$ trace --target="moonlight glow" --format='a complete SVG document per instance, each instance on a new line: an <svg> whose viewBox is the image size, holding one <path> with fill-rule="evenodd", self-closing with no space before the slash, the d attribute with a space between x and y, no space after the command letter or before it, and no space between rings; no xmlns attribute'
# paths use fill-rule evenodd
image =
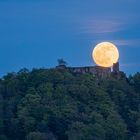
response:
<svg viewBox="0 0 140 140"><path fill-rule="evenodd" d="M109 67L113 66L113 64L117 62L119 58L119 53L117 47L113 44L109 42L103 42L101 43L96 45L96 46L93 51L92 56L96 64L103 67Z"/></svg>

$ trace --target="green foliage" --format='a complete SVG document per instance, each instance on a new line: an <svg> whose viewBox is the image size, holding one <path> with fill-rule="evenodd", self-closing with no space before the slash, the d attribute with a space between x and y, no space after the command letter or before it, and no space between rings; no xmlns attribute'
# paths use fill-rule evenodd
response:
<svg viewBox="0 0 140 140"><path fill-rule="evenodd" d="M119 80L113 77L113 73L109 79L98 79L96 75L71 73L69 70L61 69L52 69L48 70L42 69L33 69L31 72L25 68L16 73L9 73L0 80L0 140L139 140L140 136L140 72L128 78L123 73Z"/></svg>
<svg viewBox="0 0 140 140"><path fill-rule="evenodd" d="M98 123L92 124L85 124L81 122L76 122L72 123L69 129L66 133L67 133L68 137L69 140L104 140L105 138L105 131L103 127L99 124Z"/></svg>
<svg viewBox="0 0 140 140"><path fill-rule="evenodd" d="M53 135L52 133L47 133L35 132L31 132L27 135L26 140L56 140L56 139Z"/></svg>

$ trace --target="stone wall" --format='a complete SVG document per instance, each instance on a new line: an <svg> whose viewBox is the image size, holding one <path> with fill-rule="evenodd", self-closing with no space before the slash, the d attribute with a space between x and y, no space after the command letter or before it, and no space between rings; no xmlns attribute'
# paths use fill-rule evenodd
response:
<svg viewBox="0 0 140 140"><path fill-rule="evenodd" d="M102 78L105 78L109 76L111 72L111 68L105 68L97 66L88 66L86 67L68 67L69 70L75 73L77 73L86 74L86 73L95 75Z"/></svg>
<svg viewBox="0 0 140 140"><path fill-rule="evenodd" d="M60 65L55 67L58 69L67 69L71 71L72 72L77 73L86 74L86 73L95 75L100 78L105 78L110 77L110 76L112 72L111 73L111 68L106 68L98 66L93 66L79 67L67 67L64 65ZM116 71L119 75L119 63L117 63L113 65L113 73L116 73Z"/></svg>

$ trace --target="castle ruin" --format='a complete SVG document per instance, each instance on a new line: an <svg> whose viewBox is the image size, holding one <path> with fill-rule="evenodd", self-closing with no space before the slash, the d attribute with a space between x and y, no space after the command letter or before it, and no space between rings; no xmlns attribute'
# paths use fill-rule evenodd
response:
<svg viewBox="0 0 140 140"><path fill-rule="evenodd" d="M58 64L59 65L55 67L58 69L67 69L74 73L87 74L85 73L90 74L96 75L96 76L101 78L105 78L109 77L111 73L113 73L117 75L118 75L120 71L119 70L119 62L118 62L114 64L113 65L112 70L111 68L107 68L98 66L93 66L77 67L67 67L66 64L68 64L64 61L62 60L64 59L59 59Z"/></svg>

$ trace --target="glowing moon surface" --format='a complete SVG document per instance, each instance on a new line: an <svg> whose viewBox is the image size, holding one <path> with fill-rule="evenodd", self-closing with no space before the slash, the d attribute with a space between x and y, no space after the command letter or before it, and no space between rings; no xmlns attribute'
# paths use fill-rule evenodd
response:
<svg viewBox="0 0 140 140"><path fill-rule="evenodd" d="M92 56L96 64L102 67L109 67L113 66L113 64L117 62L119 58L119 52L116 46L113 44L109 42L104 42L97 44L94 49L92 53Z"/></svg>

